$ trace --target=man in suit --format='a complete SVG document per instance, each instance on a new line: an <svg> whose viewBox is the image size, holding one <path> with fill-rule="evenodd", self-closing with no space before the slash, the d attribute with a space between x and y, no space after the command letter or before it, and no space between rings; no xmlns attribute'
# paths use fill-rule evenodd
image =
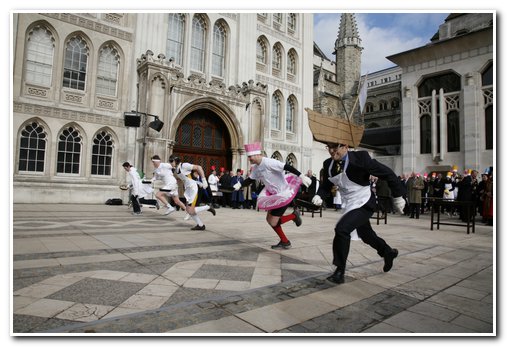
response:
<svg viewBox="0 0 507 347"><path fill-rule="evenodd" d="M391 191L394 208L401 214L405 205L405 201L402 196L405 192L405 188L392 170L374 159L365 151L349 151L349 145L341 143L328 143L327 147L330 157L323 164L323 179L316 196L311 201L316 205L322 204L322 197L328 196L334 184L339 187L343 203L343 215L335 227L335 236L333 242L333 263L336 267L334 273L326 279L337 284L344 283L344 275L350 247L351 233L355 231L362 241L374 248L380 256L384 258L384 272L388 272L393 267L393 261L398 255L398 250L390 247L383 239L378 236L372 228L369 219L373 213L376 206L376 199L370 188L370 174L386 181Z"/></svg>

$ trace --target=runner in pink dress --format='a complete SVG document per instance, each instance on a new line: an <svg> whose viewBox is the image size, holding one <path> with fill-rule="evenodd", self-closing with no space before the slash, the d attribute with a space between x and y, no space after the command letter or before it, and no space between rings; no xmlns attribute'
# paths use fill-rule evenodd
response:
<svg viewBox="0 0 507 347"><path fill-rule="evenodd" d="M250 175L242 184L238 183L234 185L234 189L238 190L243 187L250 185L256 180L260 180L263 184L264 188L258 197L257 204L259 208L267 211L267 215L266 219L268 223L275 231L280 238L280 242L270 247L273 249L288 249L292 246L283 231L281 225L289 221L294 221L297 226L301 226L302 221L297 207L290 215L283 215L289 205L295 197L302 182L307 188L311 183L311 179L301 173L293 167L274 159L268 158L262 156L260 143L245 144L246 154L252 166L252 170ZM285 171L291 172L286 176Z"/></svg>

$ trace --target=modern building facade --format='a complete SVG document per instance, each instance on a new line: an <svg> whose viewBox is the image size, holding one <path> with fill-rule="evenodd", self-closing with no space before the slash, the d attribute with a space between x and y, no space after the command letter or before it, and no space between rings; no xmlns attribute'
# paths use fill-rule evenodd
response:
<svg viewBox="0 0 507 347"><path fill-rule="evenodd" d="M494 164L494 121L496 113L493 88L495 74L494 13L459 13L449 15L441 25L429 44L418 48L386 57L402 69L401 89L402 107L402 148L401 159L403 172L448 172L456 165L460 172L467 169L476 169L482 172Z"/></svg>

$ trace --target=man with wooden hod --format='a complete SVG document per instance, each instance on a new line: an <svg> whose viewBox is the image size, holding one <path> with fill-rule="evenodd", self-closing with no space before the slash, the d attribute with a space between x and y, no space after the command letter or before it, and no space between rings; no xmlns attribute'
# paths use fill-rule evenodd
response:
<svg viewBox="0 0 507 347"><path fill-rule="evenodd" d="M330 158L323 162L324 176L316 196L312 199L312 203L318 206L322 204L322 197L327 197L334 185L338 186L341 194L343 215L335 226L335 234L333 242L333 263L336 267L335 272L326 278L332 282L339 284L344 283L344 277L350 246L351 236L355 239L359 238L377 251L378 255L384 258L383 272L387 272L393 267L393 261L398 255L398 250L390 247L385 240L378 236L371 227L370 220L376 206L376 199L370 188L369 179L371 175L386 180L392 192L394 208L398 211L403 211L405 201L402 197L405 189L394 172L388 167L374 159L365 151L349 151L359 144L363 134L364 127L353 124L350 120L341 119L336 116L326 116L307 109L310 127L315 140L325 144L330 154Z"/></svg>

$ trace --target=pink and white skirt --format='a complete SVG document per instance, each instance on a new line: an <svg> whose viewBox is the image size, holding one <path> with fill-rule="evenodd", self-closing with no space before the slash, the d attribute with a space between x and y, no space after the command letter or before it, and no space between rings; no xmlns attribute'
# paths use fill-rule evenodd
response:
<svg viewBox="0 0 507 347"><path fill-rule="evenodd" d="M268 192L266 188L262 190L258 197L257 201L257 205L259 209L266 210L272 210L280 208L285 206L289 204L294 198L298 192L302 181L300 178L292 174L285 175L285 179L288 185L287 189L281 192L274 194Z"/></svg>

